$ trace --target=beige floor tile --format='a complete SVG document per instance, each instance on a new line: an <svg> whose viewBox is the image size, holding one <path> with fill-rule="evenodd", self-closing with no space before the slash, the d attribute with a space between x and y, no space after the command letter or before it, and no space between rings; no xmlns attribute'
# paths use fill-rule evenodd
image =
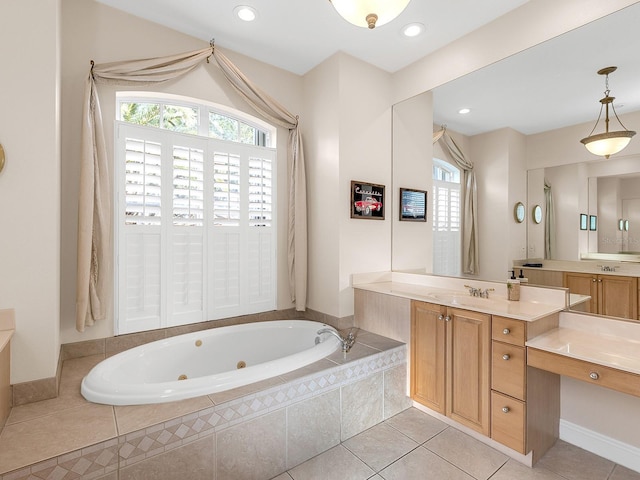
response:
<svg viewBox="0 0 640 480"><path fill-rule="evenodd" d="M343 445L375 471L378 472L412 450L418 447L418 443L412 440L395 429L383 423L375 426L345 441Z"/></svg>
<svg viewBox="0 0 640 480"><path fill-rule="evenodd" d="M98 363L104 358L104 355L93 355L91 356L68 360L64 362L61 377L58 397L15 407L11 410L10 415L7 421L7 425L18 423L35 419L44 416L85 405L89 403L82 396L80 392L80 384L83 377Z"/></svg>
<svg viewBox="0 0 640 480"><path fill-rule="evenodd" d="M270 480L292 480L292 477L286 472L282 474L277 476Z"/></svg>
<svg viewBox="0 0 640 480"><path fill-rule="evenodd" d="M119 406L114 407L118 431L120 435L128 433L154 425L213 406L213 402L206 396L196 397L196 398L173 402L147 405Z"/></svg>
<svg viewBox="0 0 640 480"><path fill-rule="evenodd" d="M449 427L445 423L417 409L412 407L392 417L385 421L386 424L391 426L415 441L421 444L433 437L444 430Z"/></svg>
<svg viewBox="0 0 640 480"><path fill-rule="evenodd" d="M343 445L339 445L323 453L292 469L288 472L294 480L366 480L376 473L350 452Z"/></svg>
<svg viewBox="0 0 640 480"><path fill-rule="evenodd" d="M473 478L438 456L423 447L419 447L411 452L380 472L380 476L387 480L473 480Z"/></svg>
<svg viewBox="0 0 640 480"><path fill-rule="evenodd" d="M621 466L620 465L616 465L612 474L608 480L640 480L640 473Z"/></svg>
<svg viewBox="0 0 640 480"><path fill-rule="evenodd" d="M65 410L61 412L6 426L0 435L0 473L9 471L116 437L116 430L113 407L88 403L81 407Z"/></svg>
<svg viewBox="0 0 640 480"><path fill-rule="evenodd" d="M560 475L570 480L607 480L614 469L615 464L612 462L559 439L554 446L549 450L537 464L538 467L543 467Z"/></svg>
<svg viewBox="0 0 640 480"><path fill-rule="evenodd" d="M510 460L505 464L491 477L491 480L564 480L564 478L544 468L537 466L533 468L524 465L514 460Z"/></svg>
<svg viewBox="0 0 640 480"><path fill-rule="evenodd" d="M478 480L486 480L502 466L507 462L508 458L507 456L462 432L453 428L448 428L428 441L423 445L431 451L453 464Z"/></svg>

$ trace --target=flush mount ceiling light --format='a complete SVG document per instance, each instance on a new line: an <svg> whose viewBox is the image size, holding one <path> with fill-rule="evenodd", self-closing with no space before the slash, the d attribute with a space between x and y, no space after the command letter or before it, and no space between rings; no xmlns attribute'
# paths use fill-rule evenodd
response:
<svg viewBox="0 0 640 480"><path fill-rule="evenodd" d="M402 32L404 36L409 37L415 37L419 35L424 31L425 27L422 23L412 23L403 27Z"/></svg>
<svg viewBox="0 0 640 480"><path fill-rule="evenodd" d="M597 73L600 75L605 75L605 97L600 100L601 106L600 112L593 129L587 137L580 140L591 153L609 158L610 155L617 153L626 147L636 132L628 130L622 123L618 117L613 104L615 97L609 96L610 90L609 91L608 78L609 74L615 72L618 67L612 66L601 69ZM610 104L615 117L620 125L625 130L613 131L609 132L609 108ZM605 132L599 134L593 135L601 116L603 108L605 108Z"/></svg>
<svg viewBox="0 0 640 480"><path fill-rule="evenodd" d="M372 29L385 24L396 18L405 8L408 4L410 0L329 0L340 15L346 20L356 26Z"/></svg>
<svg viewBox="0 0 640 480"><path fill-rule="evenodd" d="M460 113L458 114L465 115L471 112L470 108L462 108L457 112Z"/></svg>
<svg viewBox="0 0 640 480"><path fill-rule="evenodd" d="M249 22L254 21L257 16L257 11L252 7L244 5L239 5L234 8L234 12L237 17L244 21Z"/></svg>

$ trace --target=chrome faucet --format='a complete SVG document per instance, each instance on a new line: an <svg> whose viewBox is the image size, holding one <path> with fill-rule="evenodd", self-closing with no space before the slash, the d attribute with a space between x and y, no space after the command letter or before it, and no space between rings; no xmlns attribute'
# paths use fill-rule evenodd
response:
<svg viewBox="0 0 640 480"><path fill-rule="evenodd" d="M349 351L355 342L355 337L354 333L350 331L346 337L344 337L335 330L331 328L324 328L317 331L317 335L321 335L325 333L329 333L339 339L342 347L342 351L345 353L349 352ZM316 339L316 344L320 342L319 336Z"/></svg>
<svg viewBox="0 0 640 480"><path fill-rule="evenodd" d="M491 292L495 290L493 288L489 288L485 289L477 288L467 285L463 286L469 290L469 292L470 296L484 298L488 299L489 297L489 292Z"/></svg>

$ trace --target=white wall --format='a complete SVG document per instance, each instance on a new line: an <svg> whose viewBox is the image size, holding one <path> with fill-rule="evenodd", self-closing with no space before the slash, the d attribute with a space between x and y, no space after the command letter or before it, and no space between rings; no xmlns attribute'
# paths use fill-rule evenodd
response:
<svg viewBox="0 0 640 480"><path fill-rule="evenodd" d="M59 348L60 305L59 300L60 270L60 144L59 139L60 85L58 24L60 20L60 0L15 0L2 2L0 9L2 24L0 31L0 63L2 67L0 78L0 139L6 154L6 165L0 176L0 308L15 308L16 332L12 341L11 382L15 383L54 376L56 370Z"/></svg>
<svg viewBox="0 0 640 480"><path fill-rule="evenodd" d="M340 65L339 72L339 165L340 169L337 196L339 200L339 209L336 216L339 230L339 269L338 288L339 302L336 316L343 317L353 314L353 291L351 287L351 275L356 273L391 270L391 233L392 217L390 209L392 196L391 179L392 162L391 149L392 136L391 119L391 75L371 65L344 54L339 54ZM350 218L351 193L350 188L352 180L368 182L385 185L385 220L355 219Z"/></svg>
<svg viewBox="0 0 640 480"><path fill-rule="evenodd" d="M432 247L433 229L433 176L432 172L434 151L439 145L433 146L431 134L433 127L432 113L433 109L432 94L427 92L397 104L393 108L393 187L389 212L392 218L392 269L397 270L419 270L431 272L433 261ZM427 207L426 212L427 222L399 222L399 188L410 188L427 191ZM441 157L446 158L443 151L439 150Z"/></svg>
<svg viewBox="0 0 640 480"><path fill-rule="evenodd" d="M308 307L317 311L337 315L338 305L336 286L339 275L339 239L337 218L348 206L341 203L338 193L340 153L339 134L340 121L338 117L339 107L339 57L335 55L304 75L304 116L308 134L304 138L307 172L308 222Z"/></svg>

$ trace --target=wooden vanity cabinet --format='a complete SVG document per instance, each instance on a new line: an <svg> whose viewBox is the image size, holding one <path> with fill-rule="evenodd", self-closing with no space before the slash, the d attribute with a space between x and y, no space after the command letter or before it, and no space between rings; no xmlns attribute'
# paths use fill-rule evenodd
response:
<svg viewBox="0 0 640 480"><path fill-rule="evenodd" d="M412 301L411 398L425 406L485 435L490 436L490 374L491 352L491 316L486 314L417 301Z"/></svg>
<svg viewBox="0 0 640 480"><path fill-rule="evenodd" d="M492 319L492 349L491 438L506 446L523 454L533 451L533 464L554 444L558 437L559 407L559 379L537 368L527 367L527 350L525 346L526 340L558 325L557 315L534 322L527 322L494 315Z"/></svg>
<svg viewBox="0 0 640 480"><path fill-rule="evenodd" d="M591 296L588 312L609 316L638 320L638 279L634 277L571 272L564 272L564 287L573 293Z"/></svg>

